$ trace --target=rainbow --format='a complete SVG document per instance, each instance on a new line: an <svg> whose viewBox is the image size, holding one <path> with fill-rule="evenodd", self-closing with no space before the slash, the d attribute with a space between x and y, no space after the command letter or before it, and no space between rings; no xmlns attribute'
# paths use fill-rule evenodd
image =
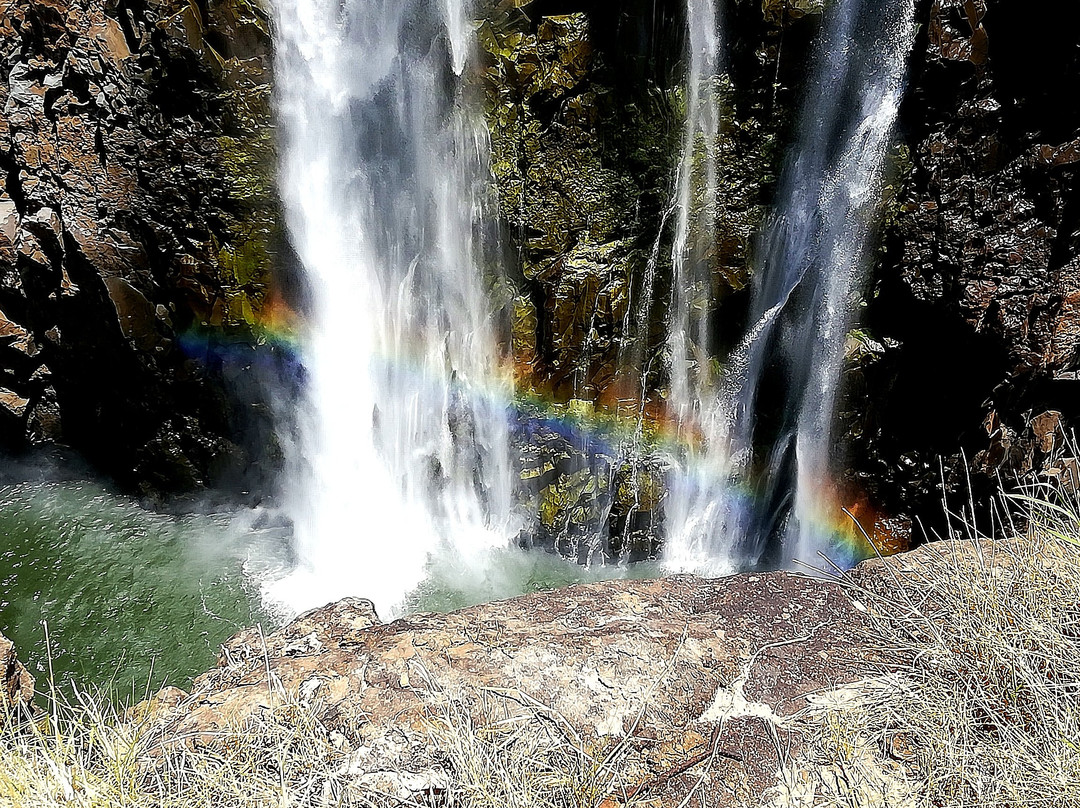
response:
<svg viewBox="0 0 1080 808"><path fill-rule="evenodd" d="M688 466L681 483L701 491L722 491L728 507L735 513L750 513L759 507L760 496L753 485L718 477L715 470L694 462L703 442L699 432L680 423L657 402L642 403L624 399L601 405L582 400L559 401L532 380L530 368L506 362L497 369L494 378L468 383L467 395L490 411L506 411L509 422L526 431L539 428L556 432L586 452L618 457L621 447L637 445L649 452L684 458ZM865 493L822 480L814 487L809 528L829 563L845 570L876 554L891 554L907 548L907 536L874 507ZM297 378L303 378L303 318L277 295L270 295L249 333L233 336L214 328L194 328L180 336L178 342L185 355L207 364L251 361L253 353L258 357L270 354L277 365L293 366ZM432 395L442 395L444 380L433 378L416 354L378 358L376 366L410 374L418 390L430 388ZM803 560L816 568L827 566L819 559Z"/></svg>

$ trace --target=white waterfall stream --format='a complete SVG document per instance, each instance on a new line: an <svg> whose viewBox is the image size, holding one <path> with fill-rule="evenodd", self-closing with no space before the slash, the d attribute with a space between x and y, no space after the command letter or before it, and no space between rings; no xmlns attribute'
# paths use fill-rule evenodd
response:
<svg viewBox="0 0 1080 808"><path fill-rule="evenodd" d="M283 0L276 3L277 45L276 68L283 161L281 183L290 235L311 284L313 312L304 356L309 380L290 477L289 508L294 524L298 570L272 585L270 597L298 610L358 592L373 599L383 613L393 613L424 576L431 553L448 542L463 558L507 542L510 492L505 405L510 393L501 388L492 312L485 293L477 234L487 200L486 133L462 101L462 73L471 54L471 27L462 0L435 3L392 0Z"/></svg>
<svg viewBox="0 0 1080 808"><path fill-rule="evenodd" d="M913 0L841 0L827 7L796 140L787 158L778 196L759 250L750 330L729 362L722 393L690 391L690 402L679 401L686 389L674 383L671 390L681 412L700 405L705 448L690 464L704 469L705 483L677 485L673 504L668 556L671 566L714 572L735 566L817 564L817 553L829 549L819 525L825 520L833 454L832 423L856 282L873 246L885 159L892 137L915 25ZM762 387L770 381L783 392L779 399L780 414L763 426L760 416ZM759 489L749 496L739 494L723 481ZM683 330L694 333L694 315L683 315ZM694 158L688 145L684 166ZM692 285L683 273L679 286Z"/></svg>

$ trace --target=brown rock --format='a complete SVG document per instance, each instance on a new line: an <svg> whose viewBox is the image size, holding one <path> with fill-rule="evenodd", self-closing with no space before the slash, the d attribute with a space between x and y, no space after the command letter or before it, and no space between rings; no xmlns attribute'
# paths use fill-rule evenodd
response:
<svg viewBox="0 0 1080 808"><path fill-rule="evenodd" d="M793 716L808 705L808 695L863 678L874 655L862 643L863 611L835 584L781 572L710 580L684 576L660 580L594 583L466 609L452 614L419 614L387 624L379 623L369 602L352 598L308 613L282 630L264 638L256 629L243 632L225 644L219 666L198 678L186 703L159 713L165 737L211 740L214 730L252 715L280 699L280 690L267 687L267 677L311 706L326 726L367 750L392 746L391 738L418 737L450 699L474 704L479 691L502 694L511 712L536 703L556 711L593 742L632 735L637 772L669 773L699 753L706 737L730 755L714 776L716 792L762 795L777 784L778 746L798 752L805 744ZM667 778L657 796L677 805L698 777L691 771Z"/></svg>
<svg viewBox="0 0 1080 808"><path fill-rule="evenodd" d="M0 634L0 713L19 705L31 705L34 694L34 679L16 658L13 643Z"/></svg>
<svg viewBox="0 0 1080 808"><path fill-rule="evenodd" d="M234 163L226 164L222 143L235 134L235 104L227 95L240 73L261 85L269 69L269 36L257 26L244 30L244 67L232 57L231 31L261 13L252 4L215 1L201 6L199 25L215 33L218 51L191 44L183 30L174 38L167 23L180 7L164 0L136 0L118 5L87 0L0 0L0 277L5 326L0 322L0 377L27 405L6 399L6 409L24 410L20 418L0 420L0 443L17 448L57 439L64 418L63 441L132 486L182 487L232 473L210 448L236 439L241 420L265 418L252 407L222 395L218 370L191 375L171 324L155 316L158 305L175 314L182 327L202 320L236 283L220 264L220 255L237 237L250 238L249 225L238 222L252 206L234 187ZM176 436L174 456L197 473L171 477L150 444L165 430ZM251 278L249 308L261 301L263 277ZM31 378L41 361L49 364L50 384ZM64 342L47 338L63 332Z"/></svg>
<svg viewBox="0 0 1080 808"><path fill-rule="evenodd" d="M29 400L10 390L0 387L0 410L4 410L17 418L22 418L25 416L29 402Z"/></svg>

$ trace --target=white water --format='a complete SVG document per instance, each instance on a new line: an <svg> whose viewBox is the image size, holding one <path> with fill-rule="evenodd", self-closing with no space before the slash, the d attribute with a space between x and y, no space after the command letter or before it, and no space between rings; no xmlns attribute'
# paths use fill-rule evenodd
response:
<svg viewBox="0 0 1080 808"><path fill-rule="evenodd" d="M667 565L715 573L735 564L791 565L796 560L816 565L818 552L828 550L821 528L833 458L832 424L855 285L873 247L883 170L901 96L907 56L915 33L913 0L839 0L828 7L798 131L799 137L788 157L777 201L759 252L751 326L743 344L729 361L724 392L672 384L680 412L698 406L707 449L692 461L690 477L674 490ZM768 378L779 379L784 396L779 424L769 435L759 430L759 393ZM765 481L752 500L736 497L726 481L751 481L757 476ZM701 345L704 326L696 326L684 303L682 332ZM692 87L701 81L691 60ZM690 144L683 156L683 169L692 159ZM691 106L690 132L699 126ZM677 261L680 279L688 274ZM754 453L764 451L764 458L755 462ZM689 0L691 12L700 0Z"/></svg>
<svg viewBox="0 0 1080 808"><path fill-rule="evenodd" d="M477 234L488 192L486 132L468 114L459 79L471 54L471 31L462 0L434 3L404 0L279 0L275 5L278 34L275 66L283 153L282 189L290 235L311 284L312 314L304 352L309 380L296 446L292 448L288 507L294 523L298 569L270 587L269 597L299 611L350 594L371 597L382 614L394 614L423 578L432 555L452 545L456 561L467 564L508 541L512 473L508 461L506 414L507 389L498 387L496 336L484 284Z"/></svg>
<svg viewBox="0 0 1080 808"><path fill-rule="evenodd" d="M687 43L688 55L686 128L673 201L676 217L672 253L673 282L668 349L671 357L669 402L675 418L683 430L696 426L704 442L704 451L691 451L683 466L673 475L666 511L668 538L665 550L665 566L716 575L732 572L738 562L728 556L723 542L712 542L708 553L701 552L701 540L721 531L729 469L726 435L728 420L724 415L725 397L710 362L711 334L709 315L712 308L714 285L708 255L716 239L717 163L720 111L719 83L726 68L721 16L715 0L687 0Z"/></svg>

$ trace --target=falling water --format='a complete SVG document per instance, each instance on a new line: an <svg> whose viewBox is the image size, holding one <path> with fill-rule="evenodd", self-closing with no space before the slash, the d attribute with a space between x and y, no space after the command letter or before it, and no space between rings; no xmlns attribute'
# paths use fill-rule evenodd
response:
<svg viewBox="0 0 1080 808"><path fill-rule="evenodd" d="M714 285L708 256L716 239L717 151L719 133L719 86L724 60L721 21L715 0L687 0L687 116L682 153L677 172L673 205L676 216L671 258L673 275L668 348L671 357L669 404L685 439L702 438L705 448L723 446L722 436L713 431L724 422L715 418L721 399L710 359L710 312ZM692 537L708 532L715 519L715 490L725 488L726 459L721 453L691 451L688 464L673 476L666 512L668 528L668 563L676 567L706 570L701 558L687 559L684 549ZM718 569L709 558L708 572L729 572L724 561ZM701 487L698 477L707 480Z"/></svg>
<svg viewBox="0 0 1080 808"><path fill-rule="evenodd" d="M913 0L840 0L828 7L795 145L788 158L775 207L760 249L750 332L729 363L726 380L728 394L700 396L706 449L696 459L713 485L703 485L692 475L675 505L670 548L672 565L717 571L718 565L790 564L795 559L812 563L826 541L819 531L832 458L832 421L856 281L869 256L881 189L881 179L902 90L906 59L914 33ZM766 383L783 389L780 415L763 420L761 392ZM716 484L722 475L745 486L755 485L763 489L752 497L738 496L730 485ZM673 384L673 398L684 394Z"/></svg>
<svg viewBox="0 0 1080 808"><path fill-rule="evenodd" d="M682 155L677 174L675 208L677 212L672 257L675 280L672 293L670 348L672 358L671 377L671 397L680 424L698 419L703 403L707 408L710 386L708 363L702 360L709 354L709 320L707 312L714 294L708 254L715 239L715 203L717 192L717 143L719 135L718 83L720 78L722 54L716 0L688 0L687 9L689 65L687 83L687 122Z"/></svg>
<svg viewBox="0 0 1080 808"><path fill-rule="evenodd" d="M312 286L312 318L305 350L308 390L292 464L290 509L294 524L299 570L273 586L270 596L297 610L358 592L372 598L381 610L393 612L423 577L431 553L448 541L463 555L507 542L511 484L504 410L492 313L484 287L482 243L477 234L487 200L486 133L467 112L463 75L472 50L464 0L282 0L276 4L278 39L276 66L283 157L282 182L289 233Z"/></svg>

